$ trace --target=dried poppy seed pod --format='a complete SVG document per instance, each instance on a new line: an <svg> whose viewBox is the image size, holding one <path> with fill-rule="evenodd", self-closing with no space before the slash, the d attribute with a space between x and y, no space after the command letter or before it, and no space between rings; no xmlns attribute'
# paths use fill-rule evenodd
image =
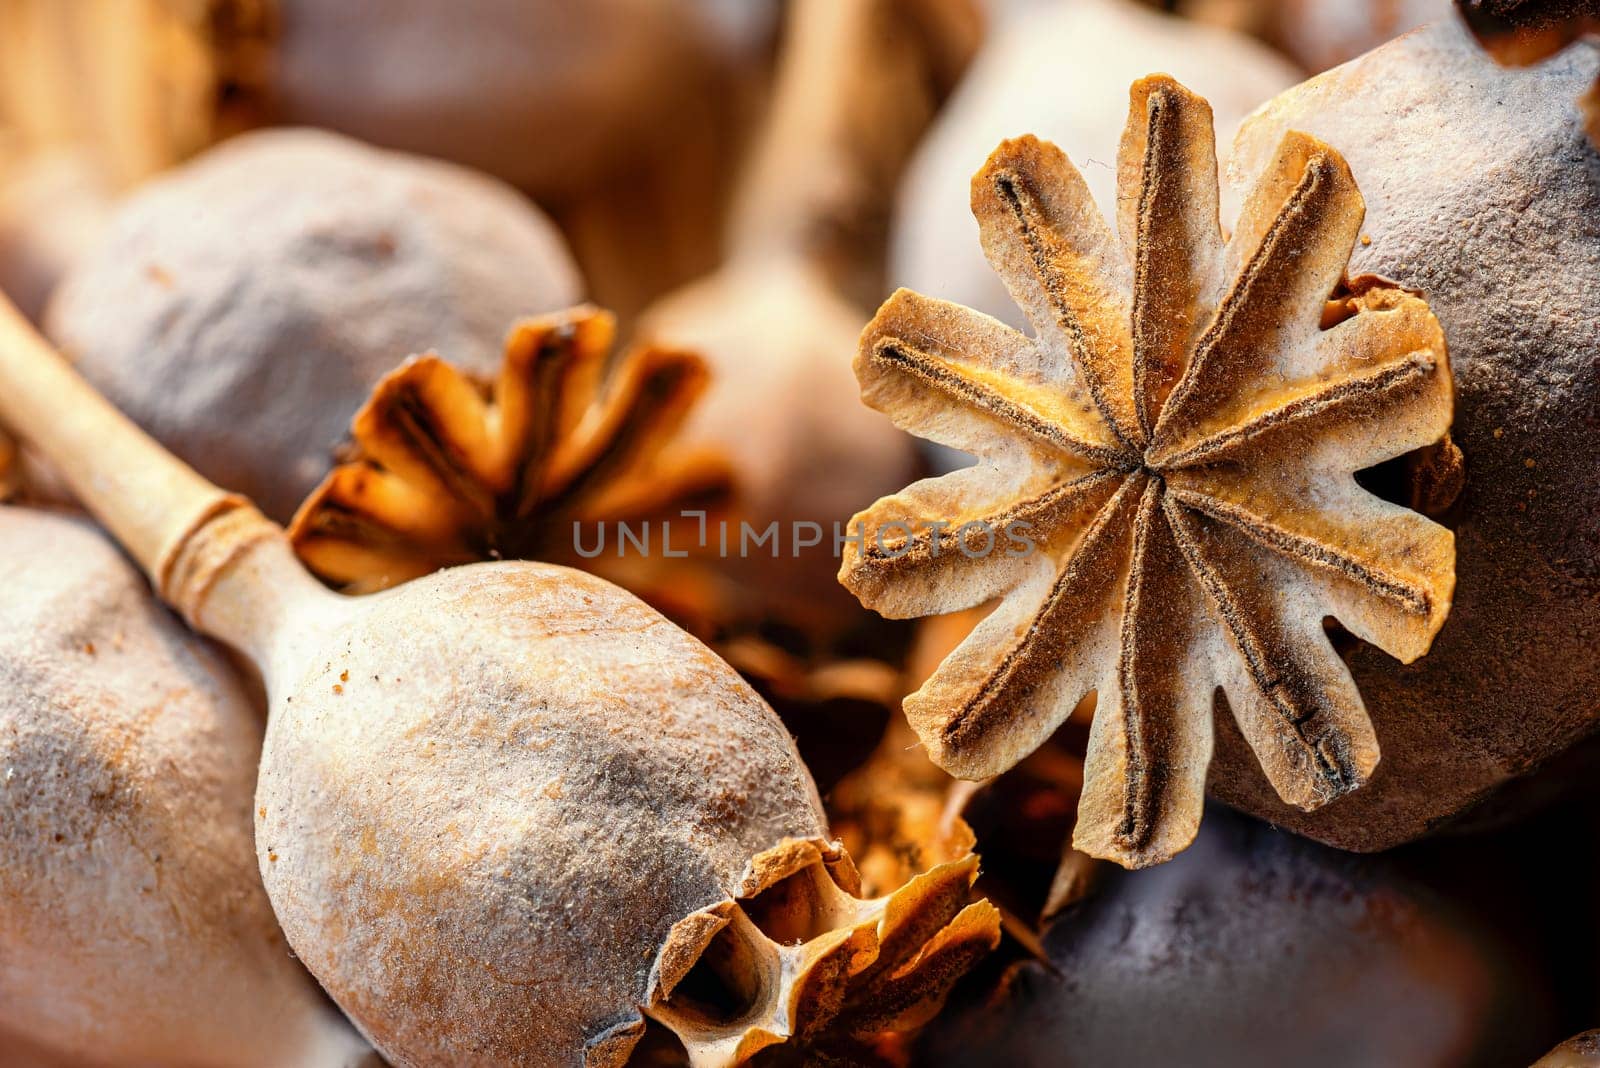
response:
<svg viewBox="0 0 1600 1068"><path fill-rule="evenodd" d="M1448 338L1459 403L1451 435L1465 457L1465 490L1441 519L1456 532L1458 581L1454 609L1427 658L1403 667L1367 644L1345 654L1374 724L1384 758L1366 789L1317 813L1294 812L1242 773L1251 759L1237 736L1220 731L1214 791L1229 804L1343 849L1384 850L1422 835L1483 799L1503 781L1527 773L1600 725L1600 666L1592 637L1600 628L1600 464L1600 374L1596 374L1600 295L1591 265L1600 253L1600 158L1585 136L1572 100L1595 80L1600 55L1581 44L1533 69L1503 69L1486 57L1456 19L1401 39L1277 98L1247 124L1234 145L1233 168L1241 184L1264 168L1284 131L1302 128L1339 146L1367 197L1369 212L1351 270L1381 274L1425 293Z"/></svg>
<svg viewBox="0 0 1600 1068"><path fill-rule="evenodd" d="M0 1031L20 1036L73 1064L173 1064L267 1068L288 1063L334 1068L358 1063L369 1052L290 955L259 879L250 835L261 722L250 698L215 650L189 632L151 597L146 583L108 541L82 521L16 507L0 507L0 793ZM0 1037L0 1058L10 1064L11 1045Z"/></svg>
<svg viewBox="0 0 1600 1068"><path fill-rule="evenodd" d="M537 559L593 571L639 593L658 589L668 600L690 565L671 566L694 542L684 510L715 508L731 494L728 464L719 454L676 447L675 434L708 379L703 362L693 353L647 346L632 347L605 371L615 328L611 314L584 306L516 323L508 333L502 365L488 382L463 373L432 354L409 360L385 376L353 419L351 456L329 474L298 510L288 532L297 553L314 573L349 592L382 589L448 566L490 559ZM632 558L623 559L620 524L644 538Z"/></svg>
<svg viewBox="0 0 1600 1068"><path fill-rule="evenodd" d="M999 935L992 907L967 901L977 858L944 864L883 899L859 900L849 859L827 841L817 792L780 721L723 661L638 600L593 576L536 563L491 563L450 569L366 598L333 595L296 563L283 531L173 459L87 387L9 306L0 309L0 419L47 455L189 621L244 653L263 673L271 707L257 796L257 857L274 909L295 952L386 1058L405 1064L621 1065L642 1032L644 1012L674 1028L699 1065L733 1065L768 1045L817 1043L918 1023Z"/></svg>
<svg viewBox="0 0 1600 1068"><path fill-rule="evenodd" d="M284 522L332 465L332 452L370 388L405 354L436 348L468 369L488 373L498 364L502 332L517 318L575 302L581 283L551 224L517 194L490 179L444 164L375 150L331 134L309 131L273 131L239 137L133 194L117 211L105 239L65 278L48 314L49 331L91 381L134 420L207 476L245 492L274 518Z"/></svg>
<svg viewBox="0 0 1600 1068"><path fill-rule="evenodd" d="M998 598L1000 603L904 705L933 761L961 778L986 779L1039 748L1090 691L1097 695L1074 846L1132 867L1165 861L1192 841L1199 822L1215 719L1236 722L1266 780L1287 805L1311 811L1361 787L1378 762L1378 748L1356 687L1324 628L1327 617L1407 662L1424 654L1450 607L1454 548L1449 530L1360 488L1352 473L1441 440L1450 424L1453 393L1443 335L1422 299L1376 279L1347 280L1344 269L1360 228L1364 202L1337 150L1307 134L1286 133L1250 193L1231 238L1222 240L1210 107L1164 74L1135 82L1120 152L1117 238L1095 209L1083 178L1058 148L1029 136L1001 143L970 184L984 251L1036 331L1030 337L966 307L899 290L864 330L856 362L864 400L919 436L980 457L977 465L913 485L853 518L870 536L846 548L838 578L869 607L895 618L947 613ZM1212 716L1219 690L1233 715Z"/></svg>
<svg viewBox="0 0 1600 1068"><path fill-rule="evenodd" d="M974 167L999 141L1028 130L1057 145L1080 163L1094 201L1108 218L1115 217L1118 202L1114 147L1127 118L1126 85L1151 71L1166 71L1210 102L1223 144L1253 107L1300 79L1294 68L1261 44L1245 37L1148 11L1126 0L1075 0L1057 5L1025 7L999 19L960 86L911 159L895 205L888 274L892 284L938 295L1018 326L1023 322L1004 288L982 256L971 221L967 186ZM1223 217L1232 219L1239 202L1231 189L1223 189Z"/></svg>

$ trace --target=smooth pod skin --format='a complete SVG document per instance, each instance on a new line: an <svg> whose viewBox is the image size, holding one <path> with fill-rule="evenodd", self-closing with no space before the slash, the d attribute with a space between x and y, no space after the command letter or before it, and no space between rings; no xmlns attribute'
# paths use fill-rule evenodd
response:
<svg viewBox="0 0 1600 1068"><path fill-rule="evenodd" d="M0 862L0 1063L36 1048L43 1063L202 1066L354 1065L367 1051L289 953L253 864L251 812L262 723L259 713L218 653L154 600L144 580L106 539L84 521L15 507L0 507Z"/></svg>
<svg viewBox="0 0 1600 1068"><path fill-rule="evenodd" d="M781 722L729 666L636 598L592 576L555 566L518 562L456 567L362 599L341 600L315 588L269 644L267 680L273 706L258 788L257 841L263 879L294 950L390 1061L398 1065L619 1065L642 1025L661 949L674 922L737 895L751 858L786 838L822 839L826 826L814 786Z"/></svg>
<svg viewBox="0 0 1600 1068"><path fill-rule="evenodd" d="M1455 873L1439 879L1415 859L1352 857L1213 807L1191 849L1164 866L1141 872L1104 871L1090 896L1060 914L1042 938L1044 961L1019 963L993 991L970 991L924 1034L915 1063L933 1068L991 1064L1020 1068L1099 1068L1106 1065L1182 1065L1186 1068L1350 1068L1526 1065L1563 1032L1542 960L1530 960L1526 932L1509 933L1500 925L1518 926L1538 907L1526 879L1495 879L1502 856L1467 847ZM1487 884L1497 901L1463 904ZM1466 892L1451 880L1465 876L1476 883Z"/></svg>
<svg viewBox="0 0 1600 1068"><path fill-rule="evenodd" d="M1465 489L1438 520L1455 532L1457 581L1452 611L1427 655L1406 666L1360 642L1346 656L1375 727L1383 758L1365 788L1314 813L1296 812L1275 799L1264 780L1247 772L1248 751L1236 732L1219 729L1211 788L1227 803L1329 844L1364 851L1384 850L1427 833L1600 727L1600 658L1594 654L1600 616L1600 287L1600 155L1586 137L1576 98L1594 83L1600 54L1581 44L1534 68L1507 70L1485 55L1458 20L1452 19L1402 38L1274 99L1246 124L1233 148L1234 179L1246 185L1287 129L1304 130L1342 151L1368 202L1363 241L1352 254L1351 274L1381 274L1422 293L1445 330L1456 382L1456 411L1451 433L1465 460Z"/></svg>
<svg viewBox="0 0 1600 1068"><path fill-rule="evenodd" d="M431 350L468 369L489 374L498 366L504 334L518 317L564 308L578 299L582 285L558 234L547 220L516 192L487 177L451 165L369 148L339 136L310 130L276 130L236 137L138 190L115 211L106 236L65 277L47 314L48 330L86 378L152 435L207 477L250 496L268 515L283 523L332 465L332 453L375 381L412 354Z"/></svg>

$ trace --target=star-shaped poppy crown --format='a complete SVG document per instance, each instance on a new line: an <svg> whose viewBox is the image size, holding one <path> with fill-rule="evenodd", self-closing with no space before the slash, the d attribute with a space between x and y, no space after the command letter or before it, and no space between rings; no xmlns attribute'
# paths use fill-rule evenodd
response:
<svg viewBox="0 0 1600 1068"><path fill-rule="evenodd" d="M1454 539L1446 528L1363 490L1353 473L1441 439L1452 420L1452 387L1442 330L1423 300L1379 279L1345 280L1365 208L1340 154L1309 135L1290 134L1250 195L1230 241L1222 237L1210 106L1166 76L1136 82L1119 158L1119 245L1063 152L1030 136L1002 143L972 181L972 202L987 257L1035 328L1032 338L968 308L899 290L865 329L855 366L866 402L912 433L980 457L978 465L917 483L854 517L865 537L847 547L839 579L867 605L892 618L944 613L999 599L993 611L904 705L909 719L936 764L965 779L1002 773L1040 745L1091 691L1097 697L1074 844L1085 852L1133 867L1165 861L1188 845L1199 826L1219 688L1280 797L1309 810L1362 786L1379 760L1378 745L1360 696L1324 625L1330 619L1407 663L1425 652L1447 613L1454 586Z"/></svg>

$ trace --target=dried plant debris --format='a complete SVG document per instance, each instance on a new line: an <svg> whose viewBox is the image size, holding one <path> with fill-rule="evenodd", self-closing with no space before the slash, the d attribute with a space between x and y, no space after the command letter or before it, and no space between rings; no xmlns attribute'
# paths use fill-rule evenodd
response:
<svg viewBox="0 0 1600 1068"><path fill-rule="evenodd" d="M614 552L580 560L580 531L594 543L598 528L626 522L635 530L659 529L659 519L724 501L732 488L723 459L704 450L672 449L672 438L708 378L703 362L690 352L650 346L629 349L608 375L604 366L615 332L611 315L585 306L519 323L508 335L503 363L493 383L482 382L433 355L412 358L382 379L353 421L354 456L331 472L298 510L289 532L301 560L325 580L360 593L380 589L453 565L488 559L541 559L603 573L628 567Z"/></svg>
<svg viewBox="0 0 1600 1068"><path fill-rule="evenodd" d="M1454 540L1446 528L1361 490L1352 473L1440 440L1450 425L1453 392L1442 331L1422 299L1375 278L1347 286L1344 268L1363 219L1363 200L1339 153L1309 135L1288 134L1225 244L1218 222L1215 154L1209 106L1166 76L1136 82L1119 161L1121 247L1094 208L1082 177L1057 148L1028 136L1001 144L973 180L973 202L986 254L1038 331L1032 338L967 309L900 290L865 330L856 364L865 400L917 435L983 458L977 466L918 483L856 516L865 539L847 547L839 578L867 605L892 618L949 612L999 596L1000 604L904 706L934 762L965 779L996 775L1035 750L1089 691L1099 694L1074 845L1131 867L1165 861L1192 841L1200 820L1215 691L1220 687L1269 780L1287 802L1310 810L1362 786L1380 755L1359 694L1324 629L1328 618L1406 662L1424 654L1448 611L1453 589Z"/></svg>
<svg viewBox="0 0 1600 1068"><path fill-rule="evenodd" d="M876 1064L887 1058L875 1050L887 1035L921 1026L939 1009L954 982L999 942L998 912L986 901L970 901L978 860L970 854L922 873L886 897L860 898L859 878L844 851L812 841L790 840L752 859L744 890L738 897L678 921L659 957L649 1015L679 1036L694 1067L743 1064L770 1047L784 1045L783 1056L801 1064Z"/></svg>

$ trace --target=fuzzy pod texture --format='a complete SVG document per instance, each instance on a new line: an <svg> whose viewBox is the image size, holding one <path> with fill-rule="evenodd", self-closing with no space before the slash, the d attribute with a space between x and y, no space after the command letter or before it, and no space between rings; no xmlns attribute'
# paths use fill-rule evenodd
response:
<svg viewBox="0 0 1600 1068"><path fill-rule="evenodd" d="M1600 330L1600 154L1585 138L1575 98L1594 81L1600 54L1583 44L1534 69L1504 70L1486 56L1455 20L1416 32L1282 95L1249 120L1234 146L1233 167L1238 184L1249 184L1288 129L1310 132L1342 151L1368 203L1363 239L1352 256L1351 274L1377 273L1421 292L1443 326L1457 383L1453 437L1465 458L1465 488L1439 520L1456 532L1457 582L1452 612L1426 656L1404 667L1371 645L1355 643L1346 656L1376 730L1382 758L1367 787L1314 813L1295 812L1247 769L1250 752L1237 732L1220 719L1210 787L1224 801L1316 839L1348 849L1376 851L1416 838L1572 744L1600 721L1600 660L1593 651L1600 626Z"/></svg>
<svg viewBox="0 0 1600 1068"><path fill-rule="evenodd" d="M1030 132L1061 147L1082 172L1095 201L1106 219L1118 218L1115 151L1128 111L1127 85L1152 72L1166 72L1212 104L1220 144L1225 146L1241 119L1258 104L1297 82L1298 72L1264 46L1241 35L1152 12L1126 0L1079 0L1058 6L1024 7L998 23L911 163L903 183L891 234L890 282L962 304L1019 327L1022 315L984 258L968 200L969 178L1000 141ZM1222 221L1231 223L1242 197L1224 187Z"/></svg>
<svg viewBox="0 0 1600 1068"><path fill-rule="evenodd" d="M970 991L924 1034L916 1064L938 1068L990 1063L1020 1068L1176 1064L1201 1068L1269 1068L1289 1064L1311 1068L1414 1068L1419 1065L1488 1066L1528 1063L1560 1033L1549 988L1490 908L1463 907L1435 892L1433 877L1392 861L1338 853L1219 809L1210 811L1191 850L1161 868L1131 874L1103 869L1098 888L1059 916L1042 938L1045 961L1019 964L991 992ZM1528 906L1515 897L1505 911Z"/></svg>
<svg viewBox="0 0 1600 1068"><path fill-rule="evenodd" d="M593 576L550 565L520 562L456 567L353 602L347 617L267 671L273 703L261 768L256 826L260 871L294 951L393 1064L619 1065L642 1028L641 1012L661 979L660 954L675 923L738 896L752 858L787 839L823 839L826 824L814 786L780 720L721 659L635 598Z"/></svg>
<svg viewBox="0 0 1600 1068"><path fill-rule="evenodd" d="M170 449L214 482L249 495L271 517L283 523L332 465L332 452L376 380L410 354L431 350L467 369L488 374L498 365L504 334L516 318L565 306L577 300L582 285L554 227L516 192L486 177L450 165L373 149L335 135L303 129L241 135L137 191L118 208L106 236L68 275L47 313L47 331L97 389Z"/></svg>
<svg viewBox="0 0 1600 1068"><path fill-rule="evenodd" d="M262 724L255 706L219 655L153 599L143 579L106 539L81 520L14 507L0 508L0 777L0 1036L0 1058L9 1065L13 1050L37 1046L44 1063L242 1066L354 1064L365 1049L289 953L254 867L251 811Z"/></svg>

